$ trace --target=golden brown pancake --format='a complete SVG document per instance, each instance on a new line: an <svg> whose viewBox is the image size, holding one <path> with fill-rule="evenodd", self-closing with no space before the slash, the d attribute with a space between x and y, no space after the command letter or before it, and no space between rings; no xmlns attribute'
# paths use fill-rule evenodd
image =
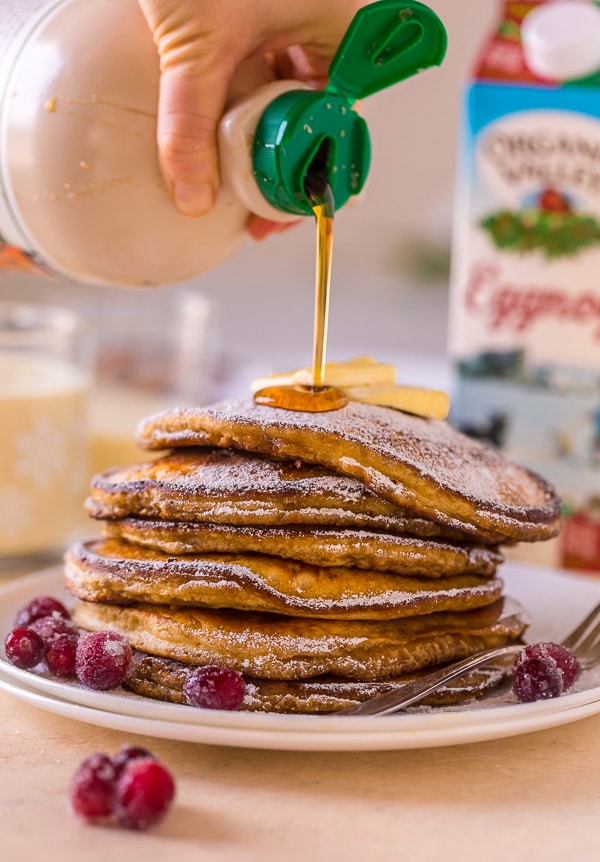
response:
<svg viewBox="0 0 600 862"><path fill-rule="evenodd" d="M480 650L507 644L519 638L527 625L526 615L517 604L505 607L506 600L501 599L491 605L463 612L442 612L390 621L329 620L289 617L268 613L205 609L173 610L148 604L125 607L79 601L73 606L72 615L77 625L87 630L113 630L127 637L134 648L143 652L196 665L218 664L261 679L303 679L330 674L357 680L376 681L468 656Z"/></svg>
<svg viewBox="0 0 600 862"><path fill-rule="evenodd" d="M204 408L172 409L141 422L137 440L147 450L175 449L151 462L107 471L94 478L86 507L91 516L104 521L105 538L73 545L65 557L65 583L77 599L71 615L84 630L115 630L128 638L137 655L127 687L140 694L176 703L184 703L183 680L193 667L216 664L242 672L248 687L243 709L282 712L331 712L405 684L412 676L488 648L519 642L529 621L521 606L502 596L502 581L495 575L502 556L494 545L551 538L560 528L560 504L555 492L543 479L441 421L423 419L396 410L351 402L340 410L316 414L279 410L241 399ZM431 702L458 702L486 691L507 672L502 668L471 675L464 685L455 685Z"/></svg>
<svg viewBox="0 0 600 862"><path fill-rule="evenodd" d="M255 553L282 557L321 566L343 566L420 577L437 578L466 573L490 576L504 559L499 552L489 547L469 545L453 545L447 542L363 530L315 528L234 526L126 518L106 523L103 530L105 536L126 541L170 554L227 553Z"/></svg>
<svg viewBox="0 0 600 862"><path fill-rule="evenodd" d="M320 525L387 530L409 535L469 540L471 536L412 515L373 493L360 480L336 474L326 468L297 461L277 461L264 456L226 449L192 448L141 464L110 469L93 477L86 507L88 514L97 519L119 519L129 516L189 522L206 522L236 525Z"/></svg>
<svg viewBox="0 0 600 862"><path fill-rule="evenodd" d="M321 567L261 554L214 554L173 556L113 539L77 543L68 550L65 560L65 584L73 594L88 601L122 604L141 602L178 607L230 608L251 611L267 611L291 616L333 619L391 619L440 611L460 611L492 603L500 597L503 585L500 579L464 574L440 579L428 580L338 566Z"/></svg>
<svg viewBox="0 0 600 862"><path fill-rule="evenodd" d="M352 402L338 410L320 413L293 412L256 404L248 399L226 402L203 408L178 408L162 412L141 422L137 432L137 442L144 448L151 450L191 446L213 446L254 452L276 458L319 464L340 474L357 478L375 493L420 517L476 535L482 531L500 541L532 541L553 537L560 530L560 503L553 489L540 477L507 459L500 453L460 433L444 421L425 419L396 410Z"/></svg>
<svg viewBox="0 0 600 862"><path fill-rule="evenodd" d="M400 692L402 688L436 667L377 682L364 682L328 675L305 680L263 680L245 676L246 694L241 709L245 711L283 713L323 714L345 709L376 696L393 691ZM132 669L124 687L140 695L177 704L188 704L183 691L184 682L194 667L183 662L156 657L134 650ZM459 704L481 696L495 689L509 675L509 666L497 665L476 670L448 684L419 702L421 706L443 706Z"/></svg>

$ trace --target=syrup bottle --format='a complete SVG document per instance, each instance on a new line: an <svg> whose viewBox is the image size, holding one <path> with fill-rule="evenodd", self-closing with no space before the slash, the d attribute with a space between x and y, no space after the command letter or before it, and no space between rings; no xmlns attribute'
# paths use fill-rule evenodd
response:
<svg viewBox="0 0 600 862"><path fill-rule="evenodd" d="M438 19L422 4L401 4L394 2L380 2L364 8L355 16L330 66L330 80L324 92L301 95L289 93L269 105L261 119L255 136L254 165L257 176L264 180L263 193L275 203L301 214L313 213L316 220L317 235L315 315L311 385L284 385L265 387L254 394L255 403L294 411L323 412L340 409L349 400L343 391L325 384L325 363L331 271L334 213L350 196L360 191L367 173L370 147L366 124L353 109L354 102L427 66L441 62L446 46L445 32Z"/></svg>
<svg viewBox="0 0 600 862"><path fill-rule="evenodd" d="M381 0L358 11L332 63L330 85L321 93L290 81L265 84L231 105L221 123L219 137L222 183L217 203L208 215L197 220L184 217L173 206L161 177L155 140L159 69L156 47L136 0L4 0L0 32L0 138L4 143L0 171L0 268L3 243L9 261L48 269L78 281L129 286L174 284L198 276L231 255L244 237L249 212L279 221L314 215L305 189L307 176L317 171L329 178L337 209L362 190L369 168L370 149L367 125L353 108L355 101L442 61L446 43L445 30L436 15L420 2ZM17 258L13 246L24 251Z"/></svg>

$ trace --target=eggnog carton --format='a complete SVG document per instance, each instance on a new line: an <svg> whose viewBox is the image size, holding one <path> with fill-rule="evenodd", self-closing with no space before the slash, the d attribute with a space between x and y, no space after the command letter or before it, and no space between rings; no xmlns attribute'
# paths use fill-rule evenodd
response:
<svg viewBox="0 0 600 862"><path fill-rule="evenodd" d="M551 542L517 548L514 555L567 568L600 570L600 8L590 0L554 2L515 2L504 0L498 25L486 42L464 93L462 136L460 141L453 251L449 345L454 371L451 418L457 427L502 449L509 457L533 469L554 484L564 501L564 525L561 535Z"/></svg>

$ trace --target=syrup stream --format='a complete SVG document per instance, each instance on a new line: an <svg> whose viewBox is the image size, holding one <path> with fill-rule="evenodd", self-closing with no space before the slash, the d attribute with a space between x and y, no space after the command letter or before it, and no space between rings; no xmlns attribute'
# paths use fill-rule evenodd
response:
<svg viewBox="0 0 600 862"><path fill-rule="evenodd" d="M305 190L316 218L316 279L312 382L310 386L295 385L266 387L255 394L254 399L256 403L284 409L311 412L322 412L340 409L348 403L348 399L344 392L333 387L325 385L325 372L329 303L331 280L333 236L333 223L335 206L332 190L326 178L319 175L314 175L307 178Z"/></svg>
<svg viewBox="0 0 600 862"><path fill-rule="evenodd" d="M316 254L316 281L313 356L312 368L313 372L313 387L324 386L331 278L333 237L333 226L335 206L332 190L327 180L318 176L307 179L306 189L316 220L317 237Z"/></svg>

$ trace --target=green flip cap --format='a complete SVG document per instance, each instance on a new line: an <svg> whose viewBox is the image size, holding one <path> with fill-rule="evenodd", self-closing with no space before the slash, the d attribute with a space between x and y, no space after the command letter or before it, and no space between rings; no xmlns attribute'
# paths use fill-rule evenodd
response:
<svg viewBox="0 0 600 862"><path fill-rule="evenodd" d="M331 64L329 82L324 90L293 90L278 97L265 110L256 129L253 155L254 171L258 185L268 202L280 210L301 215L312 215L312 207L306 191L307 180L311 177L326 178L332 189L337 210L364 187L370 164L370 138L365 120L352 108L355 102L430 67L442 63L448 39L443 24L431 9L419 2L394 0L380 0L361 9L354 17Z"/></svg>

